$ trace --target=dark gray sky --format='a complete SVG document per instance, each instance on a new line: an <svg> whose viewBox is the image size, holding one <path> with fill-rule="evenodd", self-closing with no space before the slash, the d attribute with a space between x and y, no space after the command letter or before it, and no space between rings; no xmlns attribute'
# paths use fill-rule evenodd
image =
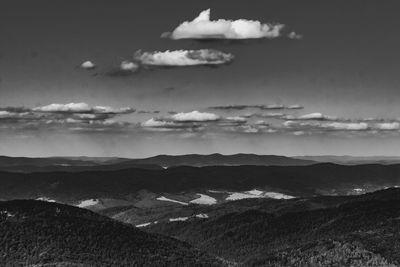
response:
<svg viewBox="0 0 400 267"><path fill-rule="evenodd" d="M0 116L0 154L36 156L61 155L123 156L138 157L164 153L224 153L251 152L263 154L310 155L321 154L382 155L399 155L400 142L399 137L400 68L399 1L355 1L233 1L229 0L181 1L63 0L3 0L0 11L0 105L4 114ZM253 19L263 23L276 22L286 24L286 31L294 31L304 37L300 40L285 38L233 41L224 40L210 41L161 39L160 34L174 30L180 23L194 19L200 12L209 8L213 19ZM133 53L139 49L146 51L216 49L236 56L232 63L217 68L203 67L151 68L141 70L128 76L108 75L124 60L133 60ZM32 109L55 103L63 104L83 102L90 106L131 107L138 111L127 114L113 114L109 116L116 124L99 120L101 127L87 121L68 121L77 114L48 114L45 121ZM161 123L177 123L167 112L187 113L195 110L216 115L219 119L203 122L181 121L176 125L145 127L145 122L152 118ZM273 110L256 108L236 109L209 109L213 106L236 105L274 105L302 105L304 109L285 109ZM25 107L35 117L34 122L20 118L27 115L13 112L10 120L10 107ZM247 115L246 121L227 128L227 118ZM96 70L84 70L78 66L88 59L97 65ZM311 113L322 113L312 119L299 117ZM281 113L279 118L266 118L267 113ZM156 114L138 114L140 110L161 112Z"/></svg>

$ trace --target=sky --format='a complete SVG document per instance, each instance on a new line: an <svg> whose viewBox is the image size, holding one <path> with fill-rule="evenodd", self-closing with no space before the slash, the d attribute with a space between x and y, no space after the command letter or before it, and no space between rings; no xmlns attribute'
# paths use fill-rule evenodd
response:
<svg viewBox="0 0 400 267"><path fill-rule="evenodd" d="M399 0L310 1L268 0L258 1L206 0L202 1L182 0L165 1L83 0L3 0L0 12L0 154L14 156L104 156L145 157L159 154L216 153L246 153L292 155L400 155L400 91L400 69Z"/></svg>

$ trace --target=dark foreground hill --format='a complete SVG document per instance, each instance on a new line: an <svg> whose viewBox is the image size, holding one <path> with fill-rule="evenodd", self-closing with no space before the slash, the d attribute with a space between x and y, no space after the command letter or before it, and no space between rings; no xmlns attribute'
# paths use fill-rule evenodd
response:
<svg viewBox="0 0 400 267"><path fill-rule="evenodd" d="M380 188L400 185L400 165L368 165L346 166L331 164L318 164L309 166L213 166L197 168L193 167L178 167L162 170L128 169L113 171L92 171L72 173L64 172L38 173L16 173L0 172L0 199L31 198L37 198L43 196L65 202L94 198L124 198L141 190L146 190L157 193L207 190L209 189L239 191L250 190L256 188L263 188L276 192L286 193L293 196L310 196L318 194L346 194L354 189L362 189L366 191L376 190Z"/></svg>
<svg viewBox="0 0 400 267"><path fill-rule="evenodd" d="M82 267L97 266L221 266L221 262L194 249L186 243L170 238L146 233L135 228L89 211L65 205L29 200L14 200L16 201L0 202L0 266L78 266Z"/></svg>
<svg viewBox="0 0 400 267"><path fill-rule="evenodd" d="M158 224L145 228L149 231L164 234L189 242L199 248L236 263L241 266L376 266L400 266L400 189L389 189L357 197L338 198L330 197L313 200L303 200L328 206L329 208L316 208L309 206L309 210L303 207L300 211L296 211L297 201L288 200L283 210L275 209L273 213L266 211L266 206L273 207L273 203L268 203L264 208L260 208L261 203L268 200L244 201L241 206L255 204L254 209L248 209L242 212L233 212L208 219ZM293 209L288 208L291 203L295 205ZM236 204L230 203L221 206Z"/></svg>

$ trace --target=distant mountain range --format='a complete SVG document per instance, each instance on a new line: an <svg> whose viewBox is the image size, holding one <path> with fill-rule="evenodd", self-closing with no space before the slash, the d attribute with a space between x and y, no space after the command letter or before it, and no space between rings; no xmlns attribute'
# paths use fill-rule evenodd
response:
<svg viewBox="0 0 400 267"><path fill-rule="evenodd" d="M72 172L90 170L113 170L130 168L153 169L158 169L176 166L191 166L195 167L212 166L228 166L249 165L272 166L301 166L313 164L317 162L311 160L299 159L281 156L269 155L242 154L228 155L215 154L205 155L189 154L189 155L172 156L170 155L161 155L153 157L140 159L114 158L78 157L61 157L39 158L11 157L0 156L0 170L6 171L23 172L42 172L63 171Z"/></svg>
<svg viewBox="0 0 400 267"><path fill-rule="evenodd" d="M225 155L215 153L207 155L192 154L182 155L160 155L152 157L139 159L135 159L112 157L58 157L40 158L12 157L0 156L0 171L21 172L53 172L57 171L62 172L99 171L116 170L132 168L159 170L163 168L182 166L202 167L209 166L238 166L243 165L266 166L306 166L321 163L332 163L344 165L377 164L389 165L392 164L400 164L400 157L363 157L341 156L313 156L291 157L272 155L241 154Z"/></svg>
<svg viewBox="0 0 400 267"><path fill-rule="evenodd" d="M348 166L324 163L307 166L211 166L198 168L184 166L160 170L132 169L126 169L110 171L58 172L28 173L22 173L0 172L0 199L33 198L46 197L62 202L69 203L80 200L96 198L108 198L129 199L136 198L138 193L144 190L158 194L165 193L172 193L176 194L184 192L200 193L210 190L244 191L258 188L273 192L277 192L293 196L332 195L348 194L355 190L366 192L386 187L400 186L400 165L368 165Z"/></svg>
<svg viewBox="0 0 400 267"><path fill-rule="evenodd" d="M396 164L400 164L400 157L394 156L368 156L364 157L360 156L339 156L326 155L322 156L305 156L293 157L297 159L310 160L316 162L327 162L339 164L349 165L372 164L381 164L385 165Z"/></svg>
<svg viewBox="0 0 400 267"><path fill-rule="evenodd" d="M164 167L179 166L192 166L196 167L211 166L229 166L248 165L271 166L301 166L314 164L317 162L310 160L292 158L283 156L271 155L242 154L224 155L216 153L216 154L205 155L191 154L174 156L168 155L160 155L153 157L142 159L135 159L127 162L132 162L136 164L156 164Z"/></svg>

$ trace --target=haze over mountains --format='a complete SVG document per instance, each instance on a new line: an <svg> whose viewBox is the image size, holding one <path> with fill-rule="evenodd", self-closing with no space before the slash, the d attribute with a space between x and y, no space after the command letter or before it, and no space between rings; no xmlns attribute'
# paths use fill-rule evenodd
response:
<svg viewBox="0 0 400 267"><path fill-rule="evenodd" d="M194 154L182 155L160 155L152 157L140 159L135 159L112 157L58 157L38 158L14 157L0 156L0 170L4 171L21 172L49 172L56 171L67 172L115 170L130 168L149 169L159 169L180 166L191 166L195 167L214 166L233 166L246 165L269 166L304 166L327 162L345 165L370 164L382 164L386 165L395 164L400 164L400 157L363 157L341 156L313 156L291 157L272 155L241 154L225 155L216 153L207 155Z"/></svg>

